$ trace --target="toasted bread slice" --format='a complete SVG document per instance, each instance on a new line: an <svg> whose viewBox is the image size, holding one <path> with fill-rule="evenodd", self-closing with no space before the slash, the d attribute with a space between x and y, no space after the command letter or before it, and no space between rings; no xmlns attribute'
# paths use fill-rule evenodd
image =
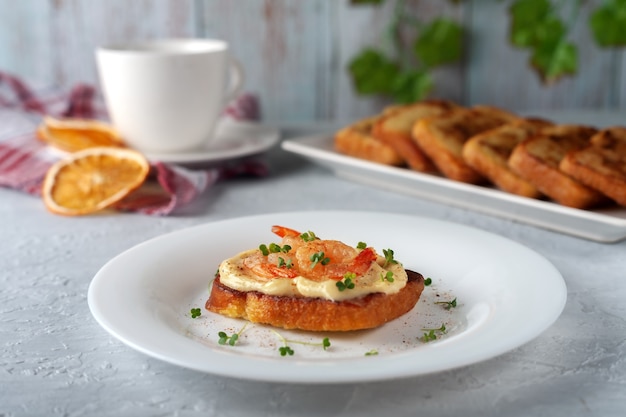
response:
<svg viewBox="0 0 626 417"><path fill-rule="evenodd" d="M556 125L542 129L540 133L522 142L516 146L509 159L509 166L516 173L531 183L544 194L560 204L571 207L584 209L592 207L606 201L605 197L600 193L582 184L559 169L560 162L568 152L585 148L589 145L590 139L598 130L592 127L579 125Z"/></svg>
<svg viewBox="0 0 626 417"><path fill-rule="evenodd" d="M492 182L495 186L504 191L531 198L540 198L541 194L537 188L510 170L508 160L515 146L537 132L541 127L550 126L551 122L535 119L523 119L516 122L506 124L473 136L464 145L462 151L463 158L468 165Z"/></svg>
<svg viewBox="0 0 626 417"><path fill-rule="evenodd" d="M391 145L379 140L372 135L372 127L383 115L379 115L364 119L345 127L337 132L334 137L334 146L337 151L343 154L370 161L382 164L396 166L400 166L404 165L405 161ZM387 110L388 113L394 110Z"/></svg>
<svg viewBox="0 0 626 417"><path fill-rule="evenodd" d="M503 110L493 108L486 106L479 106L474 108L463 108L441 115L422 119L415 123L412 132L413 139L434 163L439 170L448 178L468 183L479 183L484 182L485 178L467 164L463 158L462 151L465 142L471 137L479 133L519 119L518 117Z"/></svg>
<svg viewBox="0 0 626 417"><path fill-rule="evenodd" d="M486 123L491 123L497 121L501 124L518 122L521 118L520 116L508 111L498 107L486 105L475 105L470 108L471 111L482 116L485 119ZM533 121L538 119L528 119L529 124Z"/></svg>
<svg viewBox="0 0 626 417"><path fill-rule="evenodd" d="M339 302L318 298L279 296L267 295L256 291L242 292L223 285L218 276L213 282L210 295L205 306L207 310L234 318L241 318L257 323L269 324L275 327L313 331L348 331L373 328L399 317L412 309L419 299L424 287L424 281L421 274L408 270L408 283L396 294L372 293L361 298Z"/></svg>
<svg viewBox="0 0 626 417"><path fill-rule="evenodd" d="M600 131L590 139L591 145L583 149L569 152L560 163L561 170L586 185L601 192L621 205L626 207L626 127L611 127Z"/></svg>
<svg viewBox="0 0 626 417"><path fill-rule="evenodd" d="M404 159L409 167L414 170L422 172L432 172L436 171L435 167L429 159L412 139L412 128L416 121L426 117L443 114L458 107L451 102L440 100L432 100L419 102L405 106L396 112L387 115L379 119L373 126L373 135L377 138L393 147Z"/></svg>

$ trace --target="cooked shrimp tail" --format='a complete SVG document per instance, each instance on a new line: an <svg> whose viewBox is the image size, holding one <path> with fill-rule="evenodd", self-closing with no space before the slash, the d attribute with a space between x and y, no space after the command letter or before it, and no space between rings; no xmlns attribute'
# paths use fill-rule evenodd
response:
<svg viewBox="0 0 626 417"><path fill-rule="evenodd" d="M288 228L283 226L275 225L273 226L272 227L272 232L282 238L290 236L291 237L295 237L300 236L301 233L293 229Z"/></svg>

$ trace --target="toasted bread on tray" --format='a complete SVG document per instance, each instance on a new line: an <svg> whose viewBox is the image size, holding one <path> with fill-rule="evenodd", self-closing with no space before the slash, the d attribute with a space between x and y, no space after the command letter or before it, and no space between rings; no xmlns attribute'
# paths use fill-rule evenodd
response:
<svg viewBox="0 0 626 417"><path fill-rule="evenodd" d="M508 160L515 146L535 133L542 127L550 125L550 122L536 119L521 119L520 121L503 125L478 134L470 138L463 147L462 155L467 164L479 173L491 181L495 186L504 191L531 198L538 198L542 195L536 187L512 171L508 165Z"/></svg>
<svg viewBox="0 0 626 417"><path fill-rule="evenodd" d="M374 124L381 116L374 116L369 118L363 119L343 128L337 132L334 137L334 146L337 151L343 154L378 163L387 165L398 166L404 165L405 161L392 146L378 139L372 135L372 128Z"/></svg>
<svg viewBox="0 0 626 417"><path fill-rule="evenodd" d="M576 208L590 208L603 202L607 199L599 192L584 185L559 169L560 163L568 152L585 148L590 145L590 139L597 131L594 127L580 125L556 125L542 129L540 133L524 141L516 146L509 159L509 165L512 170L538 188L541 192L555 201L563 205Z"/></svg>
<svg viewBox="0 0 626 417"><path fill-rule="evenodd" d="M569 152L560 163L560 169L582 183L601 192L621 205L626 207L626 127L611 127L600 131L592 137L590 146Z"/></svg>
<svg viewBox="0 0 626 417"><path fill-rule="evenodd" d="M432 172L436 171L435 167L430 160L412 139L412 128L416 121L431 116L444 114L458 107L449 101L439 100L431 100L429 101L423 101L404 106L397 111L386 115L377 120L373 127L373 132L374 136L395 149L397 153L403 157L409 167L414 170L422 172Z"/></svg>
<svg viewBox="0 0 626 417"><path fill-rule="evenodd" d="M441 173L451 179L468 183L479 183L484 182L485 178L466 163L462 154L462 150L465 143L469 138L479 133L513 121L519 120L517 116L503 110L486 106L478 106L471 108L460 108L442 115L424 118L416 122L412 130L413 139L423 151L434 163Z"/></svg>

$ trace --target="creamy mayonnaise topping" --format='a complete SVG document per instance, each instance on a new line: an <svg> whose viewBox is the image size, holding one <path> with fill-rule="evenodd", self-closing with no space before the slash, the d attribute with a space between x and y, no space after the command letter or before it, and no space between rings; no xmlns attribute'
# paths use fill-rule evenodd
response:
<svg viewBox="0 0 626 417"><path fill-rule="evenodd" d="M353 281L356 286L352 289L347 289L340 291L336 285L337 281L330 279L322 281L315 281L302 276L298 276L294 278L267 278L257 276L243 265L243 260L258 251L253 249L241 253L222 262L219 267L220 280L225 285L233 289L241 291L257 291L268 295L285 296L300 296L338 301L346 300L361 297L371 293L378 293L393 294L399 292L406 284L408 278L406 272L400 263L391 263L383 267L385 258L378 256L377 262L373 262L369 269L364 275L356 277ZM389 270L393 273L393 282L383 278Z"/></svg>

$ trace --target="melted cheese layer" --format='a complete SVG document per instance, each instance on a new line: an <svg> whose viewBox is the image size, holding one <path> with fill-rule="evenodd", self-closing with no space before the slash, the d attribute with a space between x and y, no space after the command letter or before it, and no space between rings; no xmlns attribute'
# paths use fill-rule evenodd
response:
<svg viewBox="0 0 626 417"><path fill-rule="evenodd" d="M241 253L222 262L219 267L220 280L225 285L233 289L244 292L255 291L268 295L285 296L301 296L313 298L320 298L335 301L342 301L361 297L373 293L396 294L406 285L408 278L406 272L400 263L384 266L384 258L378 257L377 262L373 262L367 273L354 279L355 287L341 291L336 286L337 281L330 279L322 281L315 281L302 276L291 278L266 278L257 276L243 266L243 259L258 251L253 249ZM389 270L393 273L393 283L383 278Z"/></svg>

